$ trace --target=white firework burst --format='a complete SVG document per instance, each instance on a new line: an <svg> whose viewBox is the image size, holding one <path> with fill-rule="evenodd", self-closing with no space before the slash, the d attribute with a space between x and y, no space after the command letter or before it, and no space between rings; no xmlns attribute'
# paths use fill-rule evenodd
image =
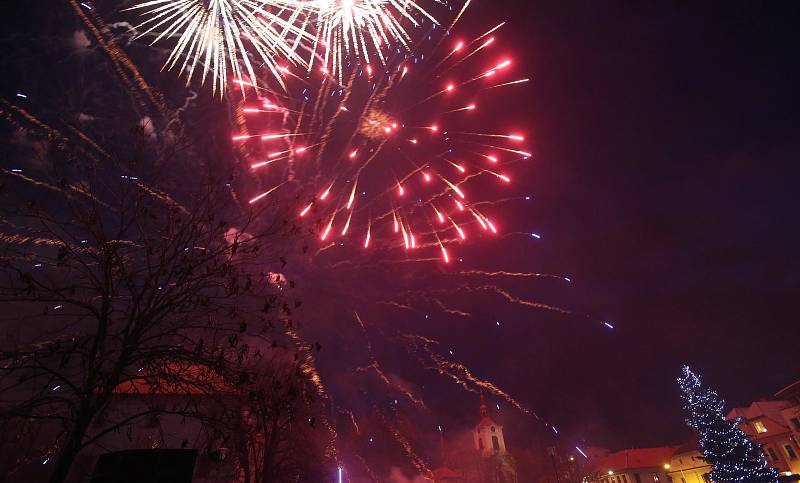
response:
<svg viewBox="0 0 800 483"><path fill-rule="evenodd" d="M143 10L141 15L147 18L135 28L141 31L137 37L156 35L150 45L167 38L178 37L177 41L163 67L171 70L180 64L180 73L187 76L187 85L198 70L198 65L202 64L201 82L211 75L213 91L222 90L230 74L241 80L243 69L255 85L257 79L251 56L259 58L283 87L283 81L280 74L282 60L306 67L310 64L299 55L298 50L303 43L312 43L316 40L304 29L309 23L308 10L302 7L300 1L284 0L151 0L137 4L126 10ZM248 47L256 54L248 54Z"/></svg>
<svg viewBox="0 0 800 483"><path fill-rule="evenodd" d="M385 50L398 44L408 50L411 39L403 24L404 21L415 27L419 25L421 19L426 18L436 24L436 19L432 16L418 3L410 0L317 0L305 3L305 9L313 9L318 37L313 49L316 55L320 43L323 44L322 62L341 82L342 62L343 56L349 53L369 64L372 58L377 58L383 64Z"/></svg>

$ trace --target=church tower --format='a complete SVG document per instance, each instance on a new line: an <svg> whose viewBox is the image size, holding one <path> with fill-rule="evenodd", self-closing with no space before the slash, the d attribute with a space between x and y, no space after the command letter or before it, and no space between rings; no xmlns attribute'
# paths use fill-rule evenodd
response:
<svg viewBox="0 0 800 483"><path fill-rule="evenodd" d="M478 457L475 462L478 478L474 481L481 483L518 483L515 459L507 450L503 432L503 426L499 424L490 417L484 394L480 393L480 419L473 431L473 438Z"/></svg>
<svg viewBox="0 0 800 483"><path fill-rule="evenodd" d="M475 448L482 457L489 457L506 454L506 448L503 433L503 427L492 419L489 415L488 409L484 395L480 393L480 419L473 432Z"/></svg>

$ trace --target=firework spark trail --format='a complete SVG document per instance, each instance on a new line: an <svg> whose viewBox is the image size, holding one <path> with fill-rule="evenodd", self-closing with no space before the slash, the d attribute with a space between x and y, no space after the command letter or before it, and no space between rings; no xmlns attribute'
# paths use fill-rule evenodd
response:
<svg viewBox="0 0 800 483"><path fill-rule="evenodd" d="M7 121L18 128L27 131L31 130L29 127L25 126L15 118L15 114L20 116L32 124L46 133L47 137L57 141L59 147L69 144L69 138L57 129L40 120L26 110L7 101L2 98L2 108L0 111ZM93 160L97 161L91 154L87 153Z"/></svg>
<svg viewBox="0 0 800 483"><path fill-rule="evenodd" d="M479 41L483 38L493 33L505 25L506 23L507 22L503 21L483 34L475 38L471 43L472 44Z"/></svg>
<svg viewBox="0 0 800 483"><path fill-rule="evenodd" d="M330 249L334 248L337 244L335 242L331 242L327 244L322 246L317 250L315 254L318 255Z"/></svg>
<svg viewBox="0 0 800 483"><path fill-rule="evenodd" d="M423 459L414 451L412 446L408 440L386 417L376 406L373 406L375 412L384 426L387 430L401 447L421 476L432 482L434 481L434 477L433 473Z"/></svg>
<svg viewBox="0 0 800 483"><path fill-rule="evenodd" d="M439 77L445 73L455 68L495 42L495 37L490 37L475 49L452 65L442 71L437 77ZM480 40L494 32L503 26L506 22L502 22L488 31L472 40L469 45L472 45Z"/></svg>
<svg viewBox="0 0 800 483"><path fill-rule="evenodd" d="M158 110L164 119L170 119L167 109L160 95L150 87L141 74L136 66L127 55L117 45L110 30L97 14L94 7L90 8L92 18L89 18L80 2L76 0L69 0L70 4L75 12L92 33L99 44L108 55L112 62L115 70L124 84L130 88L131 92L138 90L144 93L149 100ZM129 71L135 82L132 82L125 70ZM88 0L82 3L91 4Z"/></svg>
<svg viewBox="0 0 800 483"><path fill-rule="evenodd" d="M524 200L530 199L530 196L515 196L511 197L500 198L495 200L483 200L472 203L472 206L492 206L506 203L511 201L515 201Z"/></svg>
<svg viewBox="0 0 800 483"><path fill-rule="evenodd" d="M440 261L440 257L432 257L428 258L409 258L405 259L385 260L379 260L373 263L377 265L385 265L402 264L425 263Z"/></svg>
<svg viewBox="0 0 800 483"><path fill-rule="evenodd" d="M323 81L319 89L318 93L311 111L311 121L309 130L313 131L317 131L324 121L322 114L329 101L329 94L331 90L331 82L326 76ZM345 96L349 96L349 92L346 92Z"/></svg>
<svg viewBox="0 0 800 483"><path fill-rule="evenodd" d="M18 115L45 133L48 138L56 140L56 146L60 149L70 144L70 138L57 129L42 121L25 109L2 100L2 107L0 111L8 122L22 130L28 131L32 128L24 126L16 119L14 114ZM69 125L66 126L83 141L105 157L112 160L114 158L83 132ZM107 207L107 205L96 198L73 185L70 188L74 191L82 193ZM81 152L95 162L100 162L91 152L81 148ZM25 180L45 187L46 183L36 182L32 179L21 176ZM48 189L59 189L47 184ZM16 175L19 173L7 173Z"/></svg>
<svg viewBox="0 0 800 483"><path fill-rule="evenodd" d="M285 332L293 342L297 348L300 358L298 366L302 372L314 386L318 396L327 400L327 394L318 371L315 364L315 359L311 352L309 344L294 331L287 328Z"/></svg>
<svg viewBox="0 0 800 483"><path fill-rule="evenodd" d="M524 78L526 79L521 79L514 81L507 82L490 86L482 88L484 89L484 90L497 88L507 86L525 83L529 82L530 78Z"/></svg>
<svg viewBox="0 0 800 483"><path fill-rule="evenodd" d="M181 213L187 216L191 213L186 208L176 201L166 193L162 191L158 190L154 188L150 188L139 182L135 182L134 185L141 190L151 196L163 202L168 206L178 209Z"/></svg>
<svg viewBox="0 0 800 483"><path fill-rule="evenodd" d="M463 177L456 183L446 184L441 190L430 195L422 200L422 205L429 205L444 197L450 197L452 189L451 186L459 187L471 180L487 174L479 171ZM376 220L381 220L392 215L391 209L382 214L375 217ZM389 194L395 190L391 187L385 190L381 195ZM409 178L420 170L416 169L406 177ZM518 197L513 198L518 200ZM479 202L474 203L478 204Z"/></svg>
<svg viewBox="0 0 800 483"><path fill-rule="evenodd" d="M470 4L472 0L466 0L461 8L450 24L447 28L444 35L441 38L439 42L440 44L444 39L444 38L448 37L453 28L463 15Z"/></svg>
<svg viewBox="0 0 800 483"><path fill-rule="evenodd" d="M113 157L104 150L93 140L87 135L80 130L70 125L67 125L67 128L71 130L74 133L81 139L107 158L110 159Z"/></svg>
<svg viewBox="0 0 800 483"><path fill-rule="evenodd" d="M388 300L386 301L379 301L376 303L392 306L400 309L413 311L415 310L412 306L395 301Z"/></svg>
<svg viewBox="0 0 800 483"><path fill-rule="evenodd" d="M330 400L324 386L320 375L315 364L315 359L311 352L310 345L305 341L292 329L286 328L285 333L292 341L297 349L299 358L298 363L298 367L302 373L312 384L318 397L323 400L326 404L330 404ZM325 456L336 459L337 451L336 445L338 437L336 429L324 414L320 414L323 425L331 436L326 447Z"/></svg>
<svg viewBox="0 0 800 483"><path fill-rule="evenodd" d="M458 309L453 309L446 306L440 299L436 298L430 298L434 303L441 308L441 310L448 314L452 315L456 315L464 317L472 317L472 314Z"/></svg>
<svg viewBox="0 0 800 483"><path fill-rule="evenodd" d="M22 180L35 186L40 187L63 194L67 194L65 190L61 188L45 182L41 181L35 179L18 172L16 172L2 168L0 168L0 172L1 172L7 175L16 177Z"/></svg>
<svg viewBox="0 0 800 483"><path fill-rule="evenodd" d="M354 454L359 460L362 464L368 475L371 480L376 483L380 481L377 475L368 464L365 458L359 453L355 452Z"/></svg>
<svg viewBox="0 0 800 483"><path fill-rule="evenodd" d="M372 105L384 98L392 85L391 78L382 89L375 89L368 98L365 105L356 121L356 125L361 125L365 122L365 118L370 110ZM345 95L340 102L340 106L346 105L353 91L353 85L356 79L357 70L353 70L345 91ZM337 109L327 125L323 139L324 145L327 145L327 140L334 128L335 122L343 111L342 109ZM370 157L363 163L355 174L356 180L370 162L378 156L386 141L383 141ZM353 145L358 132L354 130L351 134L347 143L348 147ZM323 149L320 149L317 161L320 157ZM326 98L329 96L322 96Z"/></svg>
<svg viewBox="0 0 800 483"><path fill-rule="evenodd" d="M398 384L391 381L381 368L374 354L370 338L365 325L358 313L356 311L355 318L359 325L366 340L367 346L367 352L371 362L366 366L356 368L354 372L364 372L372 370L383 383L388 387L402 394L414 404L420 408L426 410L428 409L423 400L414 395L412 392Z"/></svg>
<svg viewBox="0 0 800 483"><path fill-rule="evenodd" d="M500 150L506 152L517 154L526 158L532 157L532 153L530 152L509 148L494 145L472 141L466 140L463 142L480 146L496 150Z"/></svg>
<svg viewBox="0 0 800 483"><path fill-rule="evenodd" d="M243 97L236 100L236 105L234 109L234 116L233 123L238 133L246 136L250 136L246 120L245 110L245 98ZM244 157L248 154L246 150L248 146L246 143L242 143L235 146L236 150Z"/></svg>
<svg viewBox="0 0 800 483"><path fill-rule="evenodd" d="M326 125L320 143L320 147L315 161L319 163L327 145L327 142L330 136L334 126L339 117L344 111L341 109L336 109L330 120ZM353 83L356 78L356 71L354 70L349 78L344 97L340 100L340 105L346 105L352 92ZM324 108L323 104L319 109L315 106L313 119L321 119ZM325 104L330 96L324 95L318 96L317 103L321 99L325 99Z"/></svg>
<svg viewBox="0 0 800 483"><path fill-rule="evenodd" d="M242 80L244 74L239 66L240 60L253 83L257 80L254 68L248 56L244 40L254 50L280 85L285 88L277 58L282 58L295 65L307 66L308 62L296 52L301 40L312 42L314 37L295 25L303 14L302 3L291 0L211 0L207 2L194 0L151 0L139 3L125 10L142 10L145 20L134 29L147 28L136 37L145 36L160 28L164 28L150 44L155 44L163 38L178 34L179 38L163 67L173 69L182 58L181 75L187 71L187 85L190 83L198 63L203 63L201 82L205 82L208 75L212 75L212 90L222 95L229 69L236 79ZM285 6L294 7L288 9L282 8L279 12L291 12L288 19L270 11Z"/></svg>
<svg viewBox="0 0 800 483"><path fill-rule="evenodd" d="M393 105L398 103L406 107L409 103L397 90L408 71L407 58L402 58L399 62L395 61L383 72L375 72L367 65L354 65L345 85L336 85L327 72L316 95L308 122L301 117L296 117L295 134L306 133L312 136L305 144L317 146L313 163L305 163L304 169L312 172L292 171L292 179L318 190L320 185L329 187L321 194L307 197L302 209L298 208L301 217L307 213L310 205L314 205L327 223L320 237L323 241L353 235L365 238L362 249L390 250L403 247L407 250L435 247L445 264L451 259L447 245L466 239L463 227L476 222L489 234L498 232L495 223L485 214L476 209L482 200L467 201L463 185L470 180L489 175L507 183L511 181L505 173L473 164L458 155L458 163L443 155L454 150L447 145L453 142L465 142L460 139L448 142L448 132L434 125L409 127L393 115ZM454 237L450 227L434 226L425 221L411 199L401 200L408 193L405 183L415 190L416 176L424 177L425 183L435 181L434 188L440 190L422 195L429 202L444 203L455 195L459 211L453 213L442 207L460 239ZM409 139L401 130L412 133L415 128L431 132L431 137L423 139L427 150L445 144L435 157L438 166L432 166L430 161L417 161L426 154L407 152L396 143L408 140L414 145L422 146L417 137ZM453 132L467 139L471 133L521 142L522 137L514 134L491 134L463 128ZM394 183L374 190L375 172L382 170L387 175L394 175ZM397 219L397 236L386 237L383 222L388 215ZM418 94L430 88L430 76L419 73L424 83L411 95L430 99ZM371 196L354 203L356 184ZM483 42L466 56L474 55L492 45L495 40ZM256 164L260 166L284 159L293 160L291 151L284 152L284 156ZM400 155L412 169L406 169L396 162L387 165L392 158ZM441 109L445 112L464 112L473 110L473 103L457 109ZM469 43L474 44L504 25L499 24ZM459 169L455 174L439 169L439 162ZM496 62L490 73L509 65L509 59ZM497 149L527 155L525 151L497 145ZM335 185L334 203L322 204ZM497 162L494 156L482 152L474 154ZM317 255L328 251L339 243L317 250ZM485 77L485 69L477 76L468 76L473 80ZM437 89L436 95L448 93L450 88ZM398 177L395 173L399 165L403 171ZM367 177L367 184L360 181L363 174ZM412 88L404 80L403 89ZM345 205L346 190L350 196ZM305 88L302 96L308 101ZM281 170L270 170L277 175Z"/></svg>
<svg viewBox="0 0 800 483"><path fill-rule="evenodd" d="M71 195L66 190L60 187L41 181L35 179L20 173L0 168L0 172L1 172L7 175L16 177L35 186L63 194L67 196ZM71 184L66 186L70 191L76 193L92 200L100 205L110 209L115 209L93 195L80 186Z"/></svg>
<svg viewBox="0 0 800 483"><path fill-rule="evenodd" d="M184 98L184 102L182 106L176 109L173 113L172 117L168 121L165 126L165 130L169 130L174 123L180 126L180 115L186 111L187 111L193 102L191 102L195 100L199 97L197 92L190 90L188 95Z"/></svg>
<svg viewBox="0 0 800 483"><path fill-rule="evenodd" d="M381 259L368 262L370 263L356 261L351 259L340 260L325 267L329 269L343 269L358 270L371 267L370 266L393 265L427 263L442 261L440 257L428 257L426 258L413 258L391 259ZM442 240L445 241L457 241L454 239ZM377 303L386 303L386 301Z"/></svg>
<svg viewBox="0 0 800 483"><path fill-rule="evenodd" d="M457 273L457 275L471 275L493 277L502 277L525 278L550 278L564 281L566 277L552 274L532 272L520 272L498 271L470 270L465 270ZM526 235L530 235L527 232Z"/></svg>
<svg viewBox="0 0 800 483"><path fill-rule="evenodd" d="M348 417L355 430L357 434L361 434L360 429L353 412L343 407L337 406L336 410Z"/></svg>
<svg viewBox="0 0 800 483"><path fill-rule="evenodd" d="M320 0L306 3L316 18L317 39L314 43L311 66L321 43L324 51L321 55L324 69L329 70L334 77L338 78L340 83L343 70L342 55L350 52L366 65L370 65L370 54L373 53L384 64L384 51L397 46L409 51L410 36L400 22L407 19L415 28L419 23L414 13L438 25L437 20L418 4L412 0L363 0L357 1Z"/></svg>
<svg viewBox="0 0 800 483"><path fill-rule="evenodd" d="M566 315L583 315L572 311L551 305L524 299L515 296L500 287L493 285L482 285L478 286L462 286L461 288L468 291L487 291L495 293L501 296L511 303L528 307L550 311Z"/></svg>
<svg viewBox="0 0 800 483"><path fill-rule="evenodd" d="M377 84L367 99L356 121L356 125L360 126L364 125L367 117L378 103L385 99L386 95L394 84L392 81L393 77L387 82L379 89ZM353 145L355 139L359 133L354 130L350 136L347 144L349 146ZM353 87L353 86L351 81L348 87L351 92ZM350 80L354 81L355 77Z"/></svg>
<svg viewBox="0 0 800 483"><path fill-rule="evenodd" d="M50 238L35 236L30 236L17 233L13 234L4 233L0 232L0 241L8 244L12 244L20 246L28 244L43 246L68 247L72 250L77 251L84 251L95 255L99 253L97 249L91 246L83 247L72 244L62 238ZM118 239L113 242L119 245L124 245L142 248L143 246L130 240ZM32 261L36 258L32 255L28 255ZM29 228L21 228L26 230ZM4 221L5 224L10 224ZM19 229L20 227L14 227Z"/></svg>
<svg viewBox="0 0 800 483"><path fill-rule="evenodd" d="M400 334L408 343L407 348L414 351L421 363L426 367L448 377L469 392L478 393L478 389L472 388L470 384L503 399L523 414L532 415L539 419L537 414L524 406L512 396L498 387L490 381L477 377L462 363L447 360L441 355L431 349L431 345L439 345L438 341L415 334ZM418 351L420 347L428 358L435 364L432 366L424 362Z"/></svg>
<svg viewBox="0 0 800 483"><path fill-rule="evenodd" d="M443 312L451 315L455 315L463 317L472 317L471 313L462 310L450 308L443 302L439 299L434 297L430 297L423 293L417 294L409 294L418 296L423 299L429 301L440 308ZM394 300L385 300L377 302L377 303L394 307L399 309L412 311L415 312L421 312L412 306L410 302L405 303ZM438 261L439 258L427 260L425 261Z"/></svg>
<svg viewBox="0 0 800 483"><path fill-rule="evenodd" d="M389 142L390 135L381 135L381 143L356 142L357 131L353 130L349 141L343 151L345 155L336 160L336 156L327 156L327 151L329 147L328 140L333 136L332 131L339 128L337 123L349 121L348 117L356 117L360 120L355 126L361 126L361 121L370 117L374 118L385 119L386 124L395 120L392 116L392 101L397 101L397 99L391 99L392 95L397 95L394 90L406 73L405 68L400 64L394 74L387 77L375 75L374 80L370 78L367 83L367 87L371 87L373 91L365 91L370 93L365 103L366 108L359 110L355 107L348 106L348 104L358 93L354 91L356 88L356 71L353 71L353 75L350 77L351 81L346 85L344 90L338 93L339 96L338 101L335 96L337 87L343 87L336 84L332 77L327 76L324 86L324 90L319 91L322 95L316 98L314 102L308 102L308 108L314 106L308 118L313 122L319 122L318 129L302 129L306 120L304 117L306 110L306 103L303 103L303 107L299 110L290 110L284 107L284 111L280 114L284 117L284 125L294 124L293 129L286 131L296 136L282 139L279 142L284 142L288 145L289 153L293 153L295 148L295 142L304 142L301 138L301 134L311 137L317 136L317 140L319 140L318 136L322 133L323 141L320 148L317 152L317 164L319 168L321 159L325 161L323 168L330 170L326 172L319 170L312 175L319 177L331 177L334 179L328 179L323 183L319 183L313 187L314 192L319 193L319 187L329 186L327 182L336 183L336 190L333 194L332 199L335 201L324 208L326 211L320 214L321 218L327 221L329 215L331 220L330 224L333 225L333 218L337 213L343 209L342 196L350 191L351 200L356 190L355 183L358 179L358 176L349 176L349 180L353 181L352 189L348 188L341 188L345 185L343 178L348 177L346 174L339 175L339 166L343 160L347 164L347 153L355 153L359 152L363 154L351 163L355 167L352 171L360 175L372 162L372 166L379 164L377 161L385 161L391 150L387 149L383 149L385 144ZM390 174L397 180L398 176L403 182L408 182L409 186L406 195L412 194L407 199L411 201L391 202L391 212L394 212L396 207L404 231L417 236L416 246L420 248L425 247L441 247L446 260L447 255L445 251L444 245L460 240L454 236L451 238L443 236L445 230L439 231L428 223L430 230L426 232L420 230L422 223L419 219L429 220L430 213L425 203L417 203L417 198L422 199L431 194L427 191L424 196L414 192L415 186L410 184L414 181L411 176L419 176L421 181L420 172L425 174L426 182L429 181L427 174L433 179L433 183L436 183L432 189L437 190L442 189L432 196L429 200L438 202L440 198L446 198L449 205L451 204L450 199L454 200L463 211L461 217L465 219L457 219L459 226L475 226L476 230L478 224L491 226L491 222L487 216L477 211L475 208L483 204L491 205L500 201L472 200L466 201L466 199L456 200L455 198L459 191L467 181L487 174L491 174L497 177L499 173L479 168L477 162L471 163L472 158L464 159L460 157L455 158L451 158L455 163L443 158L441 155L439 157L450 164L448 165L443 163L433 168L429 162L423 163L417 160L423 157L429 159L435 159L430 155L436 152L430 149L424 155L411 157L404 152L400 153L406 158L405 163L413 166L412 170L407 175L403 176L407 171L408 166L404 165L402 172L398 172L396 177L394 171ZM421 336L413 336L416 344L420 345L419 349L411 352L417 358L424 368L437 371L441 375L452 380L469 392L476 392L479 390L485 390L507 401L514 407L524 413L531 414L531 412L523 407L520 403L489 381L482 379L471 372L464 364L454 361L448 360L436 352L431 348L438 343L430 339L425 338ZM327 396L326 388L323 386L321 377L317 368L316 362L308 344L296 333L287 329L287 335L293 340L298 352L300 356L299 368L303 374L312 384L317 394L325 401L331 401ZM356 264L349 260L345 261L340 261L331 265L325 262L315 266L315 269L328 270L332 268L345 267L356 269L366 268L368 262L371 269L385 265L403 263L403 264L416 263L428 263L442 259L438 257L434 258L407 258L398 260L394 259L386 260L371 260L362 264ZM354 369L355 372L370 371L374 371L383 384L398 391L404 392L411 401L424 407L421 400L409 392L405 391L399 387L397 383L392 384L392 378L388 377L383 371L379 365L376 358L369 338L367 338L367 347L371 363L370 365ZM556 310L566 314L572 313L559 308L522 299L513 295L501 288L491 285L484 285L471 288L464 288L468 290L489 291L501 296L507 301L511 303L537 308L542 308L550 310ZM400 445L421 473L429 472L423 461L414 452L408 440L395 428L387 426L392 436ZM470 275L492 277L532 277L536 276L549 277L547 274L528 274L520 272L506 272L502 271L492 272L475 270L460 273L459 275ZM406 138L414 135L413 147L418 146L417 139L422 136L414 136L419 132L410 130L414 127L400 126L402 127L391 133L395 138L401 140L407 147ZM335 429L328 418L322 417L321 421L332 436L326 449L327 454L336 454L337 434ZM251 136L246 121L243 101L242 100L236 110L237 120L239 124L237 134ZM469 313L447 307L444 301L437 298L428 298L428 300L435 304L445 312L453 315L466 316L470 316ZM367 208L367 204L360 201L352 206L354 206L347 216L339 216L336 220L338 225L347 219L349 224L350 217L357 208L361 212L370 209L370 220L374 221L375 219L371 217L372 213L371 208ZM443 219L452 221L452 217L459 216L459 212L450 206L441 206ZM424 127L426 135L428 133L434 136L447 133L444 127L438 127L435 123L432 126ZM350 420L358 433L359 431L356 419L352 412L345 409L336 407L341 413L349 416ZM506 148L502 146L492 146L485 143L480 145L518 154L523 156L527 154L523 151ZM457 164L463 167L467 166L467 172L460 170L463 175L451 171L445 172L443 168L440 173L437 168L442 167L449 169ZM405 305L399 302L388 301L383 303L400 308L411 310L416 310L410 305ZM371 196L381 189L367 185L367 181L362 179L359 185L359 189L366 184ZM352 233L355 229L348 224L350 231L342 230L340 225L331 231L332 234L343 233L343 232ZM339 244L331 242L317 250L317 254L333 248ZM315 209L322 204L318 195L313 197L308 205L310 210L311 204L315 203ZM156 194L165 196L166 198L156 197L168 204L175 202L164 193L154 191ZM498 160L490 158L493 153L474 153L491 160L496 163ZM366 337L367 333L365 325L358 315L356 314L357 319ZM436 235L436 241L426 240L422 240L422 235ZM390 247L395 248L403 244L393 237ZM298 185L307 180L307 178L302 177L306 174L298 172L297 178L299 179ZM293 169L294 165L292 164L295 158L289 155L287 165ZM495 135L499 138L503 139L516 140L509 135ZM378 167L378 169L383 169L390 172L393 168L388 168L386 163ZM304 195L299 195L300 201L304 207L309 198L302 199ZM515 81L504 84L500 84L491 87L498 87L522 82ZM243 148L240 153L244 159L250 156L249 152L245 153ZM293 170L290 172L288 180L295 180L295 174ZM463 102L458 103L451 99L447 101L455 105L464 106ZM419 92L414 92L415 96L413 100L425 94L421 91ZM469 4L469 0L466 1L462 10L458 15L459 17ZM305 143L305 148L312 146L319 145L311 142ZM502 25L501 24L483 35L484 36L488 35ZM264 186L273 186L275 183L265 181ZM426 105L425 109L433 109L433 103ZM430 76L422 77L424 81L430 82ZM448 120L459 117L459 115L448 116ZM386 190L386 194L394 190L394 186ZM372 473L365 461L364 463L368 472ZM257 91L260 97L262 91L253 86ZM379 413L382 420L386 419L385 415ZM446 230L452 230L443 220L442 222L447 226ZM353 221L362 221L353 216ZM339 104L339 109L335 109L337 101ZM246 143L239 143L238 146L245 146ZM257 193L263 191L263 187L255 192ZM400 131L404 134L409 133L407 136L400 135ZM248 149L252 148L251 144L247 143ZM370 226L371 221L366 221L367 226ZM479 50L485 49L488 45L479 48ZM421 146L425 144L425 140L418 145ZM464 190L467 196L471 194L466 190ZM403 121L398 118L396 122L400 123ZM334 176L330 176L330 172L334 171ZM378 245L378 249L383 249L382 245ZM428 90L425 92L430 92L430 86L427 86ZM298 166L302 164L311 164L298 162ZM478 41L481 37L478 37L473 43ZM351 107L352 111L348 111L347 107ZM419 214L427 210L423 216ZM453 20L453 25L459 19ZM441 109L436 112L441 115ZM470 56L475 54L478 51L474 51ZM455 232L449 231L450 236ZM345 113L352 112L352 116ZM390 128L384 124L383 128ZM252 132L259 132L256 128ZM257 152L257 148L250 151ZM442 183L438 182L441 176ZM254 200L258 198L264 194L252 199ZM422 123L427 122L424 120L418 123ZM460 62L467 60L462 58ZM464 129L468 131L472 131L472 129ZM287 182L283 178L281 182ZM338 197L339 203L335 202ZM498 166L501 164L496 164L492 166ZM381 229L386 227L381 227L375 227ZM405 87L405 80L402 86ZM426 117L433 117L426 114ZM552 276L556 278L563 278L561 277ZM399 70L401 66L404 70ZM385 118L380 118L381 114ZM80 138L80 133L76 133ZM499 140L497 144L502 144ZM480 191L475 188L475 192ZM460 198L464 198L463 193ZM376 208L375 212L380 212ZM0 234L0 239L4 236ZM363 460L359 454L357 456ZM330 152L334 151L331 147ZM507 198L510 199L519 199L517 198ZM412 240L411 245L415 244ZM432 140L430 144L435 143ZM387 145L388 148L393 145ZM184 0L187 1L195 1L193 0ZM442 204L446 201L443 199ZM349 125L353 125L351 121ZM407 129L404 131L399 129ZM441 239L438 235L442 235ZM387 102L387 97L390 98ZM504 161L503 165L507 164ZM482 196L482 193L477 194ZM352 201L347 204L352 204ZM372 325L369 329L372 330ZM333 142L329 144L332 146ZM295 118L294 116L299 113ZM243 93L245 88L243 87ZM436 162L441 163L441 161Z"/></svg>
<svg viewBox="0 0 800 483"><path fill-rule="evenodd" d="M417 407L424 410L428 410L428 408L424 401L416 396L410 391L404 388L398 384L391 381L391 380L380 367L379 363L375 359L371 363L365 366L358 367L354 369L355 373L367 372L372 371L385 386L403 395L404 396Z"/></svg>
<svg viewBox="0 0 800 483"><path fill-rule="evenodd" d="M248 204L252 204L269 195L273 192L280 188L288 182L289 181L284 181L284 182L278 185L273 187L266 191L254 197L248 201Z"/></svg>
<svg viewBox="0 0 800 483"><path fill-rule="evenodd" d="M418 345L414 341L419 340L423 342L423 346L431 359L431 352L427 345L439 345L438 341L433 340L420 335L410 334L402 334L403 338L410 342L410 346L405 346L407 350L414 354L419 362L424 368L438 372L441 375L449 378L468 392L477 393L478 391L468 385L466 381L447 370L440 365L434 360L435 365L430 365L430 363L422 358L418 351Z"/></svg>
<svg viewBox="0 0 800 483"><path fill-rule="evenodd" d="M295 169L294 158L290 158L287 168L287 180L292 181L295 179L296 174ZM299 133L301 128L301 124L303 117L305 113L305 102L302 106L297 118L296 123L292 131L294 133ZM288 112L283 118L285 122L288 118ZM294 147L293 143L290 148Z"/></svg>
<svg viewBox="0 0 800 483"><path fill-rule="evenodd" d="M492 88L526 83L527 79L505 82L498 78L511 62L506 58L492 59L491 69L474 69L474 64L494 50L496 42L492 34L503 26L503 22L469 42L467 52L458 48L445 57L453 62L440 63L457 78L448 87L431 80L438 74L423 63L408 76L408 56L380 71L355 62L344 86L327 72L313 101L303 92L304 103L301 112L311 111L308 117L293 118L293 133L311 133L306 145L319 145L315 162L297 166L296 179L301 189L297 210L299 220L314 206L313 215L306 218L323 241L314 256L327 252L324 259L311 258L324 270L360 270L388 264L448 261L446 246L473 237L472 232L492 236L500 225L485 206L523 198L519 196L488 200L477 184L465 184L489 176L507 183L511 180L500 168L532 156L517 144L525 140L521 134L475 128L474 99L463 99L461 86L470 85L464 92L481 92ZM471 392L486 391L502 399L524 414L537 415L490 381L478 377L463 363L448 360L431 348L438 343L415 335L416 349L407 351L426 369L435 371ZM365 246L373 251L435 247L443 257L407 257L402 259L338 260L328 263L345 235L350 236L363 224L373 237L389 235ZM447 295L459 290L494 293L510 304L574 315L570 310L518 297L498 285L485 284L438 291ZM555 275L519 272L474 270L450 274L465 277L535 277L564 279ZM355 372L373 372L383 385L398 390L374 357L371 341L366 338L370 364L351 368ZM450 315L471 316L468 312L448 307L445 299L424 295L420 296ZM413 311L419 294L412 300L383 300L375 303ZM450 129L437 123L442 112L452 112L447 118ZM366 197L353 202L356 189L370 192ZM431 223L433 202L441 224ZM425 191L417 190L422 181L434 183ZM476 82L491 75L491 86ZM325 62L342 62L333 53ZM425 53L429 63L442 58ZM356 316L363 332L367 333L363 322ZM386 184L375 183L382 174ZM415 111L402 110L411 104ZM349 41L339 36L338 42ZM440 96L435 102L425 102Z"/></svg>
<svg viewBox="0 0 800 483"><path fill-rule="evenodd" d="M67 190L43 181L40 181L20 173L0 168L0 172L10 176L13 176L34 186L59 193L69 197L73 192L89 199L101 206L116 211L114 207L101 200L79 185L67 185L68 191ZM19 245L28 244L54 246L73 246L63 239L52 239L48 238L27 236L18 234L12 235L0 234L0 239L6 243ZM152 191L140 184L141 189L152 194L163 202L171 198L167 196L158 196L158 192ZM115 240L115 243L133 246L141 247L142 246L129 240ZM94 252L97 250L92 247L81 248L90 252ZM6 220L2 220L3 223L12 226L14 225ZM29 228L14 226L15 228L29 230ZM177 207L184 210L186 209L179 205Z"/></svg>
<svg viewBox="0 0 800 483"><path fill-rule="evenodd" d="M24 245L29 244L41 246L50 246L59 247L64 246L64 241L49 238L28 236L17 234L8 234L0 232L0 241L7 244Z"/></svg>

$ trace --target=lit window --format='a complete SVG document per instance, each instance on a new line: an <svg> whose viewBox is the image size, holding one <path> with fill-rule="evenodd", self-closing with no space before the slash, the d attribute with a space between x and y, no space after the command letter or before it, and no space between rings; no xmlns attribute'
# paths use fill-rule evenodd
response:
<svg viewBox="0 0 800 483"><path fill-rule="evenodd" d="M757 433L764 433L768 432L762 421L754 421L753 424L754 428L756 429Z"/></svg>
<svg viewBox="0 0 800 483"><path fill-rule="evenodd" d="M497 437L498 436L492 436L492 445L494 450L497 451L500 449L499 441Z"/></svg>
<svg viewBox="0 0 800 483"><path fill-rule="evenodd" d="M796 454L791 446L792 445L784 445L784 449L790 461L791 460L795 460L797 459L797 455Z"/></svg>
<svg viewBox="0 0 800 483"><path fill-rule="evenodd" d="M770 458L773 462L777 462L779 460L778 459L777 455L773 448L770 447L766 447L767 454L768 454Z"/></svg>

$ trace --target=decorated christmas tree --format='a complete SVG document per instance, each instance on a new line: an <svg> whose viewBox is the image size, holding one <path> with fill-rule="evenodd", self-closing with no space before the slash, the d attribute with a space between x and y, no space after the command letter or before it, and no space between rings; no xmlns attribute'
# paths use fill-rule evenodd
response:
<svg viewBox="0 0 800 483"><path fill-rule="evenodd" d="M699 434L699 445L706 459L713 467L713 471L708 475L711 481L718 482L778 482L777 472L768 466L760 448L749 440L746 434L738 426L740 422L739 418L731 420L725 418L725 403L714 390L701 385L700 377L691 371L688 366L684 366L681 376L678 380L689 415L686 423Z"/></svg>

